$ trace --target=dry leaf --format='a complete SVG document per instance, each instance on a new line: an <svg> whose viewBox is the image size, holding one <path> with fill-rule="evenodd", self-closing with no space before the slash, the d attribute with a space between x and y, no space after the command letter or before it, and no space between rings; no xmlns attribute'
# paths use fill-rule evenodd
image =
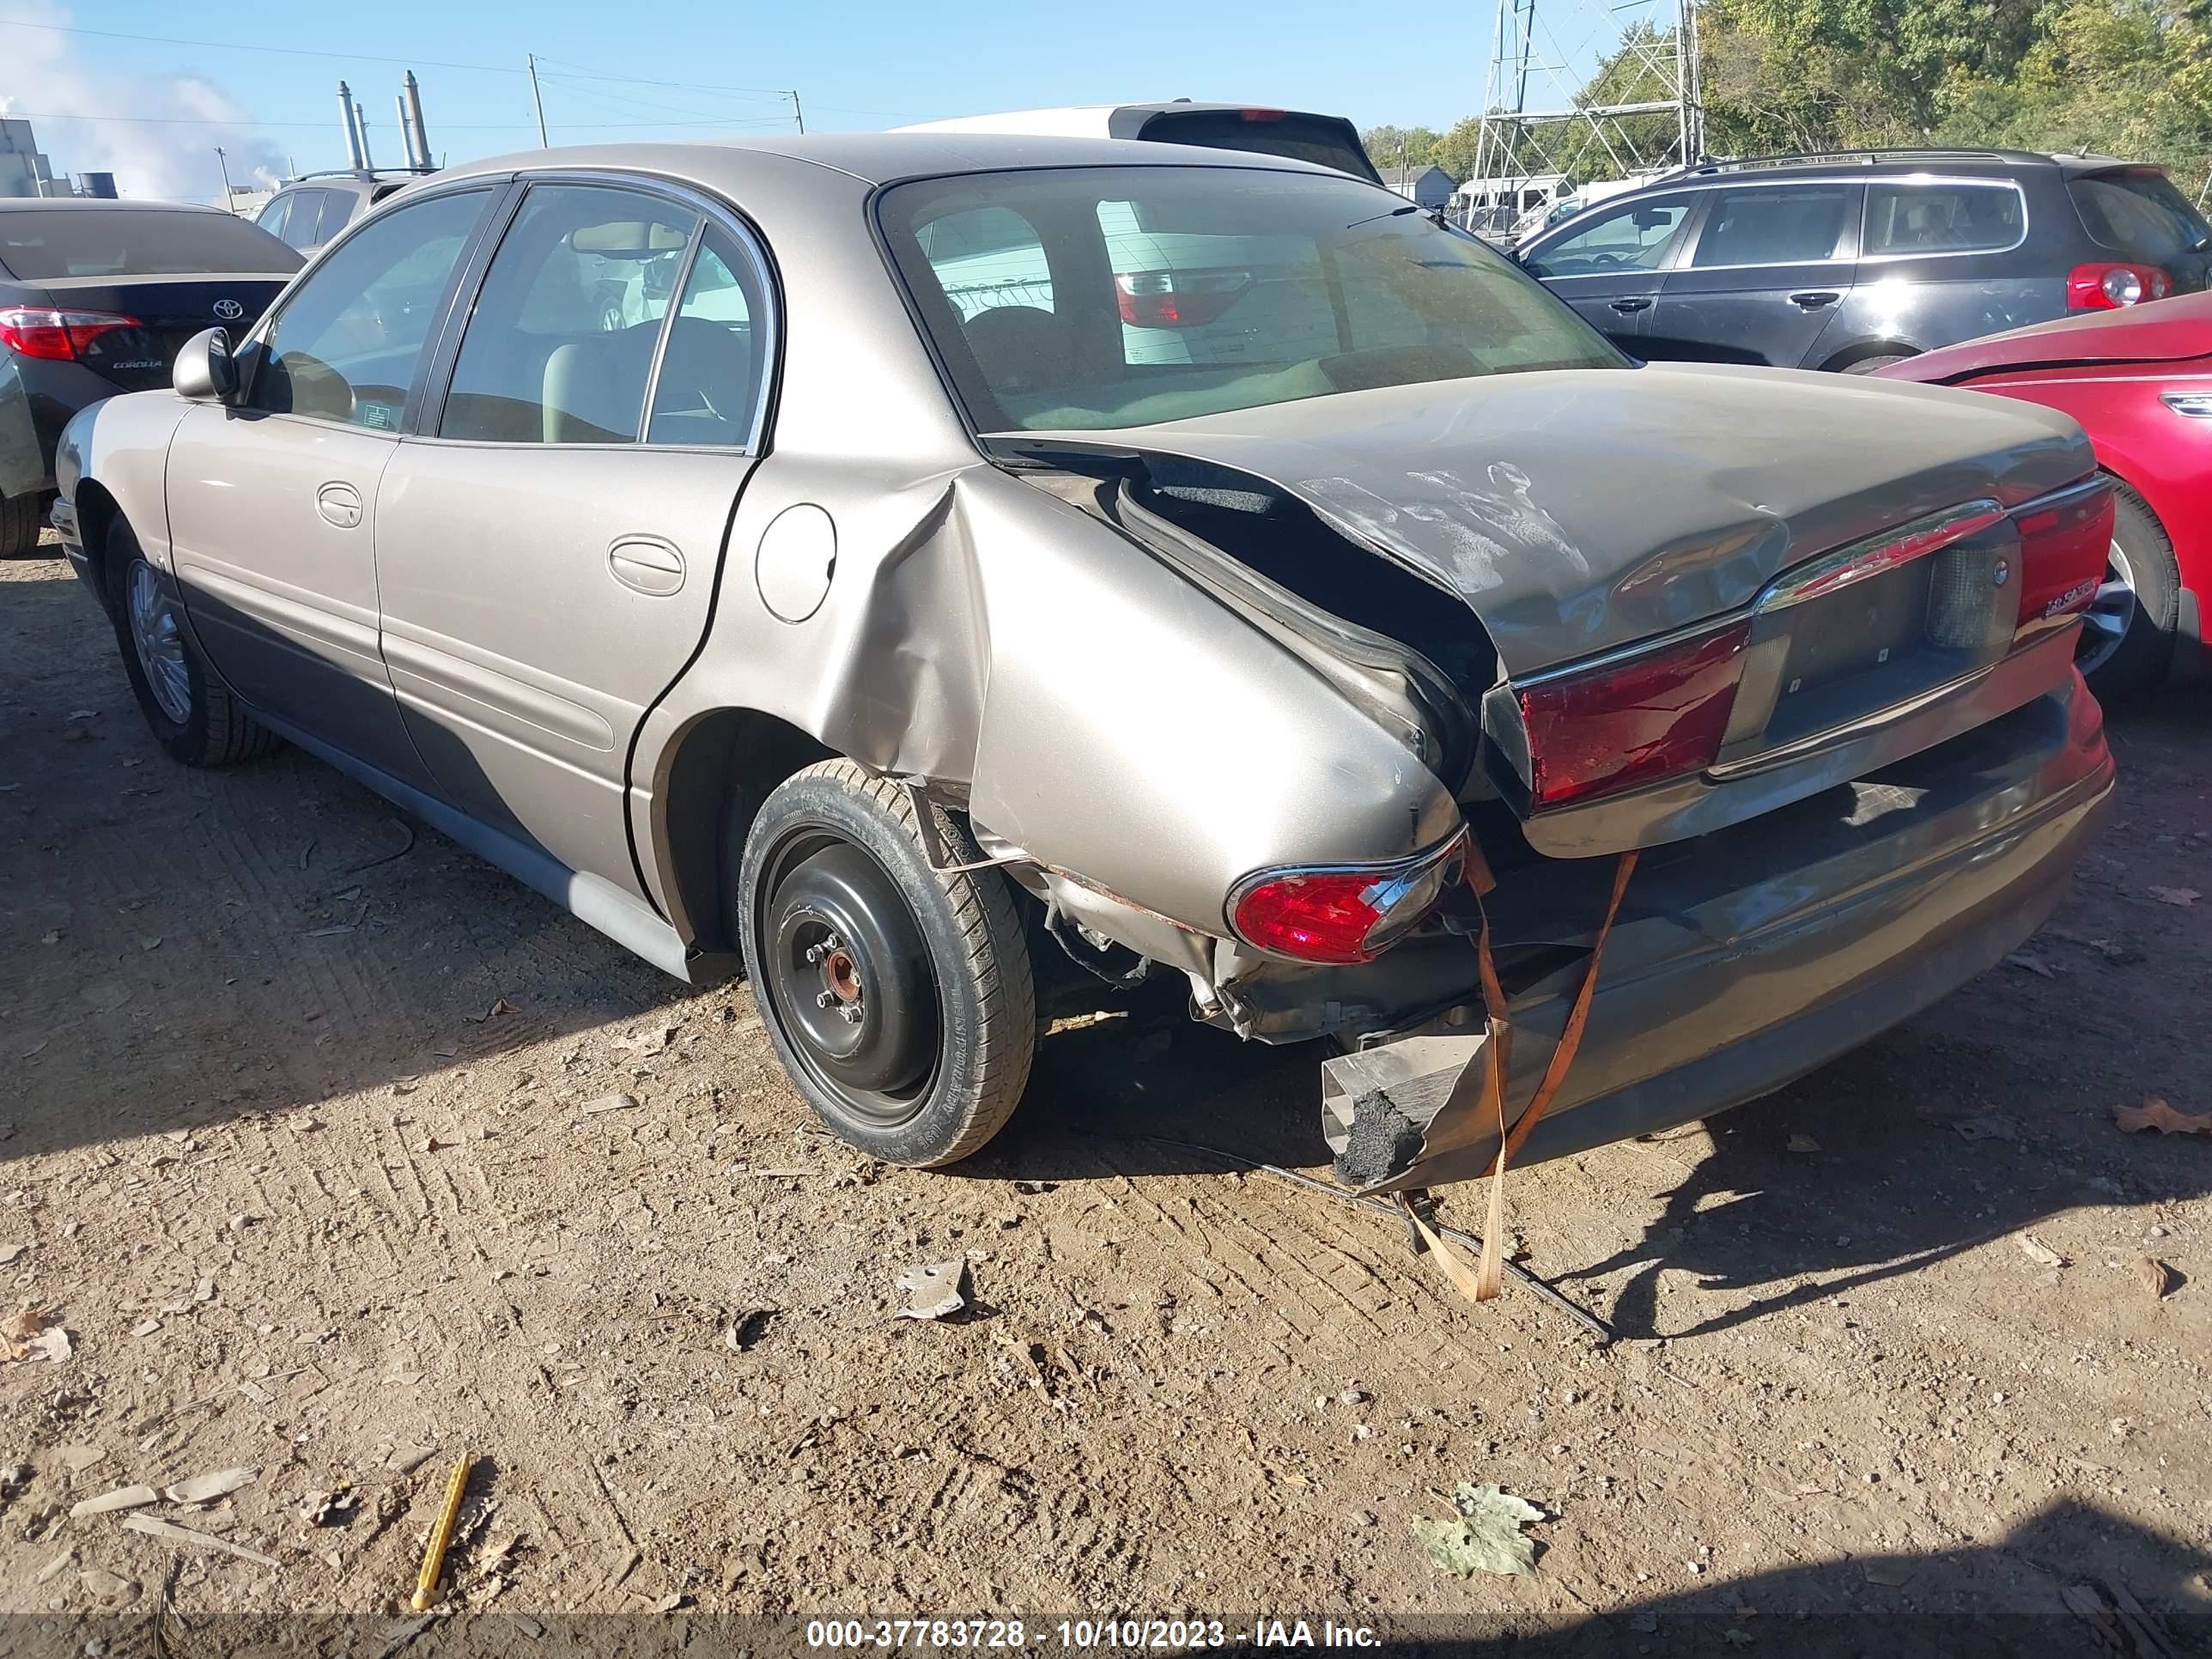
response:
<svg viewBox="0 0 2212 1659"><path fill-rule="evenodd" d="M2145 890L2150 896L2160 902L2179 907L2192 906L2202 895L2196 890L2152 885Z"/></svg>
<svg viewBox="0 0 2212 1659"><path fill-rule="evenodd" d="M2118 1106L2114 1109L2115 1122L2123 1132L2132 1133L2154 1128L2167 1134L2182 1133L2212 1134L2212 1114L2187 1115L2174 1109L2163 1097L2151 1097L2141 1107Z"/></svg>
<svg viewBox="0 0 2212 1659"><path fill-rule="evenodd" d="M2016 1242L2023 1252L2039 1265L2047 1267L2060 1267L2067 1265L2066 1258L2041 1243L2031 1232L2014 1235Z"/></svg>
<svg viewBox="0 0 2212 1659"><path fill-rule="evenodd" d="M2045 979L2056 979L2056 971L2042 958L2026 951L2015 951L2003 958L2007 965L2031 972Z"/></svg>
<svg viewBox="0 0 2212 1659"><path fill-rule="evenodd" d="M961 1287L966 1272L964 1261L957 1259L940 1263L915 1265L900 1273L896 1285L906 1298L906 1304L897 1310L897 1317L929 1321L940 1320L961 1310L967 1304Z"/></svg>
<svg viewBox="0 0 2212 1659"><path fill-rule="evenodd" d="M1802 1133L1793 1133L1788 1137L1787 1150L1793 1153L1818 1153L1823 1149L1814 1137Z"/></svg>
<svg viewBox="0 0 2212 1659"><path fill-rule="evenodd" d="M2175 1287L2177 1276L2173 1269L2166 1263L2148 1256L2137 1258L2133 1270L2136 1277L2154 1299L2161 1299Z"/></svg>
<svg viewBox="0 0 2212 1659"><path fill-rule="evenodd" d="M1447 1521L1417 1516L1411 1520L1410 1528L1436 1569L1466 1579L1479 1571L1501 1575L1525 1575L1534 1571L1534 1542L1521 1530L1526 1523L1544 1519L1541 1510L1491 1482L1477 1486L1462 1482L1451 1495L1455 1515Z"/></svg>

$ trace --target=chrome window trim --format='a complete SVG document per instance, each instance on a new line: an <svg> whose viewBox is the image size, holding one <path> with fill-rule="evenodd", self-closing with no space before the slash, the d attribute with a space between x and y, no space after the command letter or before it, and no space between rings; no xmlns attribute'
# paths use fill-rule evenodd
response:
<svg viewBox="0 0 2212 1659"><path fill-rule="evenodd" d="M1868 264L1921 260L2001 255L2016 251L2026 244L2031 227L2031 210L2023 187L2014 179L1986 179L1917 174L1900 179L1869 179L1865 181L1870 195L1863 210L1861 248L1867 245L1863 214L1870 209L1871 191L1876 185L1889 184L1922 187L1939 185L2010 190L2020 201L2019 234L2012 243L2001 246L1923 251L1904 251L1871 254L1862 252L1859 263Z"/></svg>
<svg viewBox="0 0 2212 1659"><path fill-rule="evenodd" d="M2185 418L2212 420L2212 392L2185 392L2161 393L2160 401L2165 406Z"/></svg>
<svg viewBox="0 0 2212 1659"><path fill-rule="evenodd" d="M2030 228L2030 213L2025 191L2016 180L1917 173L1894 176L1823 176L1785 179L1768 178L1714 181L1710 189L1769 189L1807 185L1851 185L1869 190L1881 185L1917 187L1946 185L2011 190L2021 201L2021 227L2017 240L2008 246L1870 254L1862 252L1853 257L1710 265L1680 264L1668 275L1693 271L1752 270L1827 265L1850 267L1934 259L1992 256L2014 252L2026 244ZM1858 245L1864 247L1867 201L1862 198Z"/></svg>

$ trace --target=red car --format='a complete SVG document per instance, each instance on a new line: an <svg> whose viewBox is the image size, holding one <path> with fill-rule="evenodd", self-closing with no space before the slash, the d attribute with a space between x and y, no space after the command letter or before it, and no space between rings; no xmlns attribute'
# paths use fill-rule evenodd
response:
<svg viewBox="0 0 2212 1659"><path fill-rule="evenodd" d="M1882 377L1954 386L2038 403L2073 416L2086 429L2104 469L2119 483L2114 538L2106 581L2084 619L2077 662L2101 701L2112 702L2160 684L2200 678L2210 665L2204 643L2204 610L2212 591L2212 291L2079 316L1940 349L1879 369Z"/></svg>

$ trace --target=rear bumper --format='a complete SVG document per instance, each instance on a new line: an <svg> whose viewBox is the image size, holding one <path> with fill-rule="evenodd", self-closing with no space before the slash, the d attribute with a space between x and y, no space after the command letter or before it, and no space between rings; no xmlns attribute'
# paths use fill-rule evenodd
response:
<svg viewBox="0 0 2212 1659"><path fill-rule="evenodd" d="M2063 688L1941 747L1728 832L1656 850L1638 867L1606 954L1585 1040L1563 1089L1516 1159L1534 1163L1706 1116L1772 1091L1924 1008L2001 959L2046 920L2109 802L2114 774L2095 701L2072 675ZM1421 1060L1429 1087L1364 1088L1358 1060L1330 1062L1323 1111L1342 1178L1369 1191L1440 1183L1479 1176L1495 1154L1496 1132L1465 1122L1475 1091L1437 1079L1434 1049ZM1603 905L1610 859L1561 866L1541 896L1508 875L1491 904L1501 941L1583 945ZM1517 1117L1549 1058L1582 974L1583 956L1512 997L1514 1042L1507 1118ZM1384 1115L1353 1133L1360 1112L1388 1114L1393 1096L1432 1115L1419 1143ZM1480 1010L1462 1007L1419 1029L1458 1037L1476 1058ZM1579 938L1557 925L1570 911L1580 918Z"/></svg>

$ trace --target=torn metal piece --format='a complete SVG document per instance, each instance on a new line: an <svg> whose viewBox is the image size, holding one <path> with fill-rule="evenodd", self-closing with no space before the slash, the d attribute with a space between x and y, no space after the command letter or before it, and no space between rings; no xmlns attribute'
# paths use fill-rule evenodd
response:
<svg viewBox="0 0 2212 1659"><path fill-rule="evenodd" d="M914 808L917 838L933 870L941 874L959 873L1030 861L1027 854L1017 849L1001 854L987 856L971 841L966 847L955 847L947 842L943 830L950 823L949 816L941 817L938 802L927 782L912 777L899 780Z"/></svg>

